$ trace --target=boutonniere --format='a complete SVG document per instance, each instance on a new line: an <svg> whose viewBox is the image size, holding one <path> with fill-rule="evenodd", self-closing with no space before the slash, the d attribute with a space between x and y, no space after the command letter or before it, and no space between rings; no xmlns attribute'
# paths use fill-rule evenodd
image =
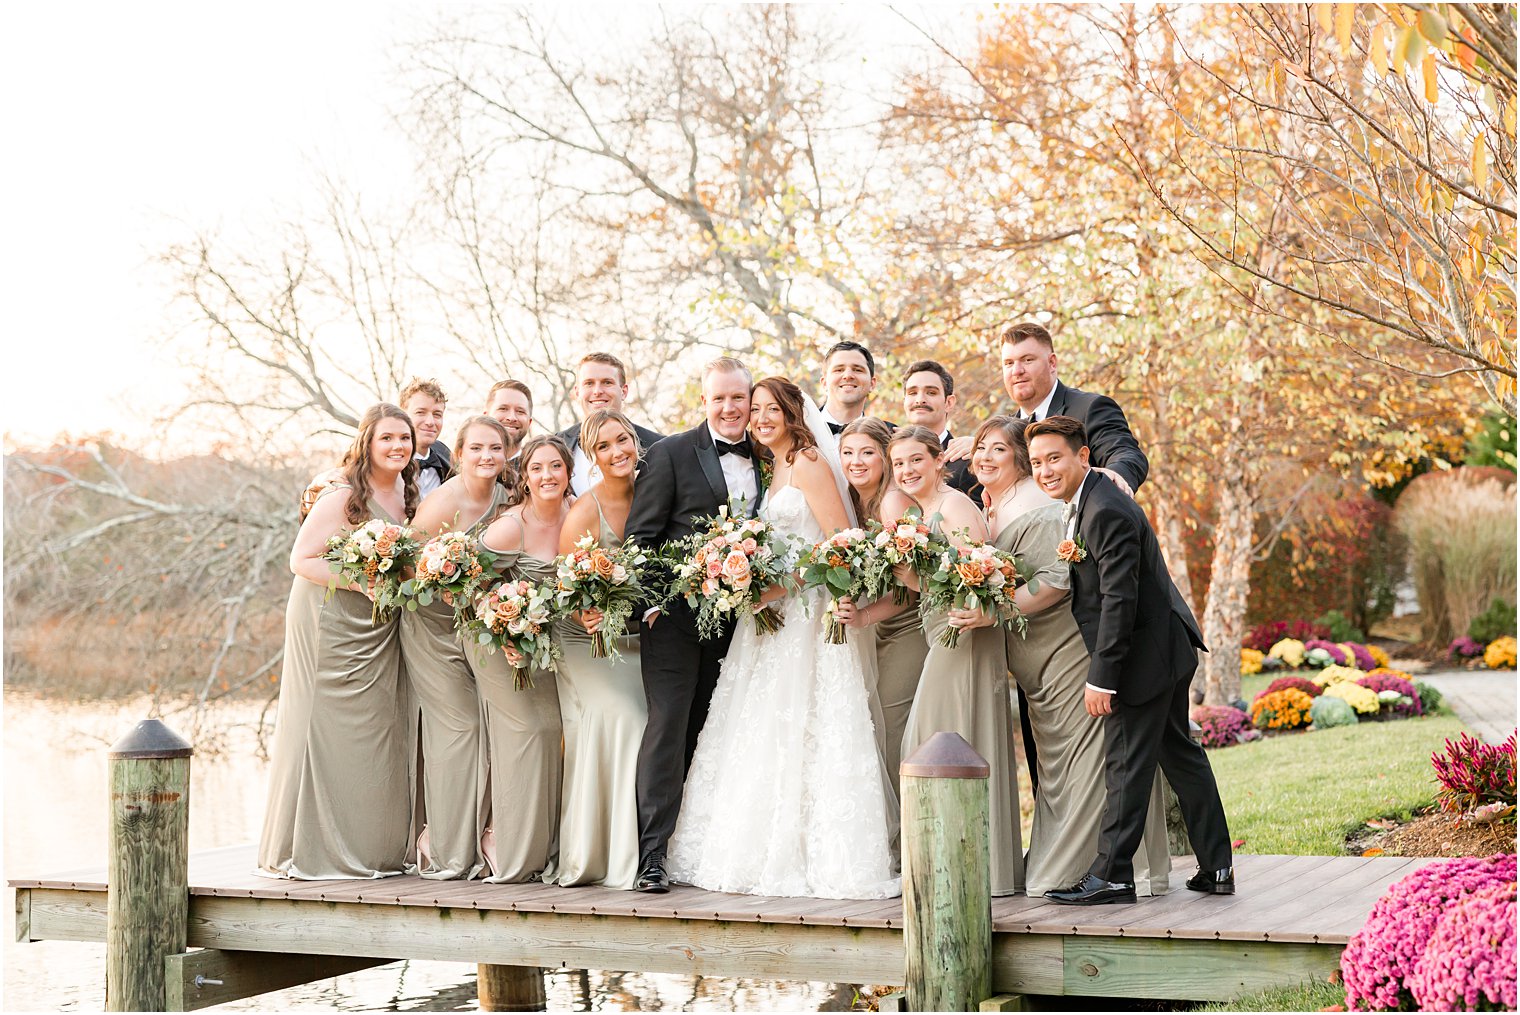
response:
<svg viewBox="0 0 1520 1015"><path fill-rule="evenodd" d="M1079 535L1074 539L1065 539L1057 546L1057 555L1060 560L1069 563L1079 563L1085 560L1088 554L1083 538Z"/></svg>
<svg viewBox="0 0 1520 1015"><path fill-rule="evenodd" d="M762 487L768 487L771 483L773 476L774 468L772 460L757 457L758 466Z"/></svg>

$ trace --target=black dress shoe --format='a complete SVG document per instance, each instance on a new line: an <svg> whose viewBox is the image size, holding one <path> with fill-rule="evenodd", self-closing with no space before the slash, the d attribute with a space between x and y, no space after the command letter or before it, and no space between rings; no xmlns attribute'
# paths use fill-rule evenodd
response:
<svg viewBox="0 0 1520 1015"><path fill-rule="evenodd" d="M1195 875L1186 881L1186 887L1191 891L1217 895L1235 895L1235 884L1233 866L1209 871L1200 868Z"/></svg>
<svg viewBox="0 0 1520 1015"><path fill-rule="evenodd" d="M651 893L664 893L669 891L669 881L665 868L663 855L652 855L644 861L640 868L634 887L636 891Z"/></svg>
<svg viewBox="0 0 1520 1015"><path fill-rule="evenodd" d="M1049 891L1044 894L1046 898L1058 903L1072 905L1131 904L1137 902L1134 882L1109 882L1089 873L1076 883L1068 888Z"/></svg>

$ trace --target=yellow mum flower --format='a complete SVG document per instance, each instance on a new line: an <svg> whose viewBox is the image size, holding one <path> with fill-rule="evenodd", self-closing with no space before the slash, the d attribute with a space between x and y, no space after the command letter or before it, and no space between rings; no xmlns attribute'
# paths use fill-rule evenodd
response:
<svg viewBox="0 0 1520 1015"><path fill-rule="evenodd" d="M1241 672L1244 676L1260 673L1263 668L1264 654L1260 651L1248 648L1241 648Z"/></svg>
<svg viewBox="0 0 1520 1015"><path fill-rule="evenodd" d="M1303 642L1295 639L1284 639L1271 646L1268 655L1281 659L1288 667L1297 668L1303 665L1305 648Z"/></svg>
<svg viewBox="0 0 1520 1015"><path fill-rule="evenodd" d="M1366 675L1363 671L1354 667L1331 664L1309 678L1322 687L1327 687L1347 681L1354 681Z"/></svg>
<svg viewBox="0 0 1520 1015"><path fill-rule="evenodd" d="M1391 664L1391 658L1385 650L1377 646L1368 644L1366 648L1369 653L1373 658L1379 668L1388 668Z"/></svg>
<svg viewBox="0 0 1520 1015"><path fill-rule="evenodd" d="M1515 669L1517 660L1517 642L1515 637L1505 636L1498 639L1488 645L1484 653L1484 664L1491 669Z"/></svg>
<svg viewBox="0 0 1520 1015"><path fill-rule="evenodd" d="M1327 696L1338 698L1347 702L1357 712L1363 714L1373 714L1379 710L1379 701L1377 692L1355 683L1347 678L1329 686L1323 693Z"/></svg>

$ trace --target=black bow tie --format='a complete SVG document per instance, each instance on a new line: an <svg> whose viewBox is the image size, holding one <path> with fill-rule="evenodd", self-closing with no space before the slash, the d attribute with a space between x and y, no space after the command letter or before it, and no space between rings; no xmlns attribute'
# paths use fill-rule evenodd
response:
<svg viewBox="0 0 1520 1015"><path fill-rule="evenodd" d="M426 471L434 471L441 475L447 471L448 467L443 460L441 455L437 454L435 448L430 448L428 453L418 464L419 472Z"/></svg>
<svg viewBox="0 0 1520 1015"><path fill-rule="evenodd" d="M752 458L752 448L750 443L747 439L739 442L731 443L720 440L715 440L715 445L717 452L720 456L724 454L733 454L745 458Z"/></svg>
<svg viewBox="0 0 1520 1015"><path fill-rule="evenodd" d="M826 424L832 434L837 436L841 433L845 426L845 424L841 424L831 421L826 421Z"/></svg>

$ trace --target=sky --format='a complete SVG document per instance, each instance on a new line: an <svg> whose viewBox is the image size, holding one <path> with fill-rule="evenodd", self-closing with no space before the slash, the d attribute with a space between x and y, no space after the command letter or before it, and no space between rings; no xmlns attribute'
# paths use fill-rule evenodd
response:
<svg viewBox="0 0 1520 1015"><path fill-rule="evenodd" d="M2 420L10 443L31 444L65 431L75 435L113 430L137 442L174 437L155 433L151 419L186 395L186 377L159 348L174 324L168 311L170 281L153 260L169 244L205 227L257 230L261 218L305 200L322 165L362 166L366 186L382 188L408 173L411 157L390 118L400 96L393 81L390 44L411 16L406 5L392 0L295 4L278 0L260 5L173 2L132 5L48 3L7 5L0 34L7 148L4 345L10 384Z"/></svg>

